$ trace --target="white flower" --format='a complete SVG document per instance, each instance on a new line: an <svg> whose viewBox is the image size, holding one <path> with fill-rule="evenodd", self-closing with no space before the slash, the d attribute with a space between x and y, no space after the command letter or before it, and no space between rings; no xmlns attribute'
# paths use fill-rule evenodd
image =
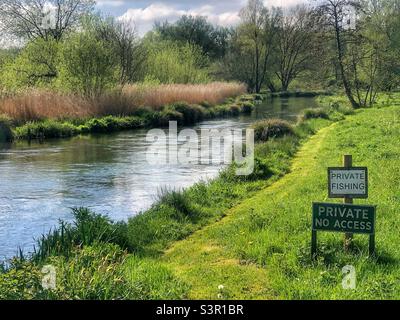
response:
<svg viewBox="0 0 400 320"><path fill-rule="evenodd" d="M224 285L220 285L219 284L218 289L221 291L225 288Z"/></svg>

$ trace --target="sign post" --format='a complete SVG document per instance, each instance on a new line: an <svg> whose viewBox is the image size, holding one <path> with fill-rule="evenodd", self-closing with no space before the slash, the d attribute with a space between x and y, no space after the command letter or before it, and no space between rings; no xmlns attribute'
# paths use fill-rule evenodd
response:
<svg viewBox="0 0 400 320"><path fill-rule="evenodd" d="M317 231L343 232L345 234L344 241L344 249L348 251L353 239L353 234L365 234L369 235L369 254L374 256L375 250L375 230L376 206L366 206L354 205L353 200L357 198L364 199L368 199L368 169L365 167L353 167L352 155L345 155L343 159L343 167L339 168L328 168L328 186L330 198L344 198L343 204L313 203L313 220L311 250L313 259L317 252Z"/></svg>
<svg viewBox="0 0 400 320"><path fill-rule="evenodd" d="M351 233L345 233L344 242L344 247L345 251L348 251L351 245L353 238L353 234ZM352 155L344 155L343 161L344 167L345 168L347 169L352 167ZM353 199L348 196L345 196L344 201L345 204L353 204Z"/></svg>

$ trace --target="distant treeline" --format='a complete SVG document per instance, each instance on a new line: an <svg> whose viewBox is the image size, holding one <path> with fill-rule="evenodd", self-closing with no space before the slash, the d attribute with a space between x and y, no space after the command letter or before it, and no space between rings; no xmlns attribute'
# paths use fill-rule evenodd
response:
<svg viewBox="0 0 400 320"><path fill-rule="evenodd" d="M34 0L8 0L0 3L0 25L4 33L23 45L17 49L3 49L0 53L0 89L3 95L34 87L54 88L61 91L78 93L87 96L96 96L109 89L138 82L161 84L172 84L205 83L217 80L232 80L246 83L249 91L258 93L263 90L276 91L286 91L290 89L343 89L354 108L372 105L378 92L392 90L399 87L400 77L400 0L325 0L286 9L265 7L262 0L250 0L240 12L240 24L229 28L216 26L210 23L206 17L182 16L176 23L158 22L142 39L137 35L134 22L103 16L94 12L94 0L72 0L67 2ZM47 3L52 5L57 20L43 23Z"/></svg>

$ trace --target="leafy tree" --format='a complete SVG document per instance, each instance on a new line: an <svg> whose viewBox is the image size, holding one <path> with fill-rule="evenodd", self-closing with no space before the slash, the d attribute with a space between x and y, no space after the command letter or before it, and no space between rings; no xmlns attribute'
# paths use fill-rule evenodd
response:
<svg viewBox="0 0 400 320"><path fill-rule="evenodd" d="M67 38L64 42L60 51L60 62L59 66L60 72L58 83L61 88L79 92L86 96L97 96L101 94L106 90L115 86L118 82L118 63L114 52L102 41L96 38L96 36L86 30L85 32L76 33Z"/></svg>
<svg viewBox="0 0 400 320"><path fill-rule="evenodd" d="M213 59L222 58L225 54L228 46L228 42L230 35L230 30L227 28L213 26L210 22L208 22L206 17L197 16L183 15L176 23L172 24L168 22L160 23L155 23L155 32L160 34L161 38L164 40L187 42L192 45L195 45L201 47L203 51Z"/></svg>
<svg viewBox="0 0 400 320"><path fill-rule="evenodd" d="M144 63L146 59L146 51L137 34L133 21L120 21L112 17L103 18L97 15L88 17L85 19L84 28L95 36L113 51L118 61L120 74L119 75L119 84L124 85L139 80L141 76Z"/></svg>
<svg viewBox="0 0 400 320"><path fill-rule="evenodd" d="M46 40L39 38L28 43L20 52L15 59L10 59L4 64L2 80L4 87L11 89L17 89L22 87L43 86L52 84L58 75L57 66L59 44L54 40Z"/></svg>
<svg viewBox="0 0 400 320"><path fill-rule="evenodd" d="M184 84L193 83L201 83L209 81L207 67L208 63L208 59L203 53L201 48L187 43L183 45L179 43L168 41L156 43L147 43L148 56L147 58L145 72L147 80L155 80L161 83L180 83Z"/></svg>

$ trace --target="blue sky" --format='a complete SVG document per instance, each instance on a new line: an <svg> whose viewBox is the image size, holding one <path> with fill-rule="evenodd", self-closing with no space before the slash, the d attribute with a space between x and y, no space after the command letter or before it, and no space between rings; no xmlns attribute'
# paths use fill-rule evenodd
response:
<svg viewBox="0 0 400 320"><path fill-rule="evenodd" d="M156 1L146 0L98 0L97 8L102 12L135 22L138 32L142 35L151 29L155 21L163 21L167 20L171 22L175 21L184 14L208 16L211 23L227 26L236 24L239 20L238 13L241 8L245 6L247 0L160 0ZM269 6L282 6L286 7L306 1L304 0L265 0L265 4Z"/></svg>

